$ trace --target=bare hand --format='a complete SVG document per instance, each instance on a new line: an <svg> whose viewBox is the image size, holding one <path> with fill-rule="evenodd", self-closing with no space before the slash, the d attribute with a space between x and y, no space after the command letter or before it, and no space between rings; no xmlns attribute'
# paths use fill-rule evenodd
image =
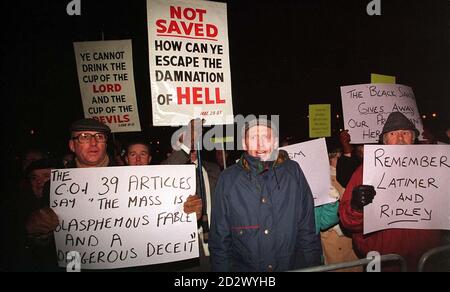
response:
<svg viewBox="0 0 450 292"><path fill-rule="evenodd" d="M345 130L340 133L339 140L341 144L343 147L343 153L347 153L346 154L352 153L353 148L351 144L350 145L351 138L350 133L349 135L348 130Z"/></svg>
<svg viewBox="0 0 450 292"><path fill-rule="evenodd" d="M197 195L193 195L195 196L189 196L188 198L184 204L184 212L188 214L196 212L197 221L201 219L202 215L202 202L201 198Z"/></svg>
<svg viewBox="0 0 450 292"><path fill-rule="evenodd" d="M39 235L47 234L55 230L59 223L59 220L57 216L51 208L43 208L32 212L28 219L26 223L26 229L28 234L41 234Z"/></svg>

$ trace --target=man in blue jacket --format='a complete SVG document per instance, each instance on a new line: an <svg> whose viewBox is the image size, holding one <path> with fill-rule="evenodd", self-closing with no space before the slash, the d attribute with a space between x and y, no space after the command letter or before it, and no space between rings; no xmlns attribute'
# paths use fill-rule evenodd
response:
<svg viewBox="0 0 450 292"><path fill-rule="evenodd" d="M278 136L275 128L269 121L256 119L246 124L243 133L243 144L245 152L239 162L222 173L216 186L215 201L212 207L212 220L209 245L212 263L212 270L218 272L268 272L286 271L320 264L321 247L320 240L315 231L314 206L311 190L299 165L290 159L285 151L278 151Z"/></svg>

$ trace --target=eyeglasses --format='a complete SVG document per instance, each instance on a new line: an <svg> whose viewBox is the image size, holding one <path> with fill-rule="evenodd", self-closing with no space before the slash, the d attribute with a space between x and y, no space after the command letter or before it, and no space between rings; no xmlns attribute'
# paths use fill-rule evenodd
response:
<svg viewBox="0 0 450 292"><path fill-rule="evenodd" d="M81 144L91 143L90 142L93 137L97 143L106 143L107 141L107 137L105 134L101 133L89 134L91 133L82 133L77 136L73 137L72 136L72 140L76 140Z"/></svg>

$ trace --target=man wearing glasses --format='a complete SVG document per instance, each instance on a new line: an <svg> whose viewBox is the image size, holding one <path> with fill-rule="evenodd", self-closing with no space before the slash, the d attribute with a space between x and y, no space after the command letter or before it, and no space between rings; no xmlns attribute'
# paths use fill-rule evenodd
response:
<svg viewBox="0 0 450 292"><path fill-rule="evenodd" d="M70 150L75 153L74 165L70 165L69 167L83 168L94 167L103 167L110 166L110 160L107 154L107 146L108 136L111 131L107 125L92 119L82 119L72 124L70 128L71 136L69 143Z"/></svg>
<svg viewBox="0 0 450 292"><path fill-rule="evenodd" d="M71 137L69 141L69 147L75 154L75 158L73 163L66 166L68 168L106 167L110 165L110 161L106 151L108 134L112 131L108 126L100 122L90 119L82 119L73 123L70 128ZM36 235L49 234L58 226L59 222L57 215L48 206L34 211L29 217L26 224L27 233L30 235Z"/></svg>

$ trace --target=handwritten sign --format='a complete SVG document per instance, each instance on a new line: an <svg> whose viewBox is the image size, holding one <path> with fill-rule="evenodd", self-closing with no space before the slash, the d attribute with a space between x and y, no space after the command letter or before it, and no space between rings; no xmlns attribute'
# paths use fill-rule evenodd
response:
<svg viewBox="0 0 450 292"><path fill-rule="evenodd" d="M396 82L396 77L394 76L384 75L372 73L371 76L371 83L389 84L395 84Z"/></svg>
<svg viewBox="0 0 450 292"><path fill-rule="evenodd" d="M85 117L95 119L106 124L111 128L112 132L132 132L141 130L136 98L133 69L131 40L122 40L118 41L78 42L73 43L74 47L77 65L79 82Z"/></svg>
<svg viewBox="0 0 450 292"><path fill-rule="evenodd" d="M359 144L362 143L377 143L388 116L392 112L401 112L412 121L421 134L423 131L423 127L421 117L417 107L415 97L411 88L400 84L366 84L362 85L354 85L341 87L341 91L344 119L344 127L349 130L351 137L351 143Z"/></svg>
<svg viewBox="0 0 450 292"><path fill-rule="evenodd" d="M178 0L147 0L148 24L149 56L151 83L153 119L153 126L171 126L186 125L191 119L198 118L205 119L205 125L233 124L233 115L227 22L226 4L206 1Z"/></svg>
<svg viewBox="0 0 450 292"><path fill-rule="evenodd" d="M196 189L195 168L191 165L175 166L146 166L53 170L51 176L51 206L58 216L60 223L55 233L58 260L61 267L67 266L67 255L74 251L81 255L81 268L86 269L109 269L165 263L199 257L196 215L183 213L183 204L189 195L193 195Z"/></svg>
<svg viewBox="0 0 450 292"><path fill-rule="evenodd" d="M315 206L320 206L337 200L329 196L331 184L330 166L329 162L327 149L325 139L323 138L279 148L288 152L290 158L298 163L304 173L313 194Z"/></svg>
<svg viewBox="0 0 450 292"><path fill-rule="evenodd" d="M309 128L310 138L331 137L331 104L316 104L314 105L309 105Z"/></svg>
<svg viewBox="0 0 450 292"><path fill-rule="evenodd" d="M392 228L423 229L450 229L450 145L391 145L387 146L373 145L366 145L364 149L364 184L374 185L376 191L376 195L373 202L364 208L364 234L380 230Z"/></svg>

